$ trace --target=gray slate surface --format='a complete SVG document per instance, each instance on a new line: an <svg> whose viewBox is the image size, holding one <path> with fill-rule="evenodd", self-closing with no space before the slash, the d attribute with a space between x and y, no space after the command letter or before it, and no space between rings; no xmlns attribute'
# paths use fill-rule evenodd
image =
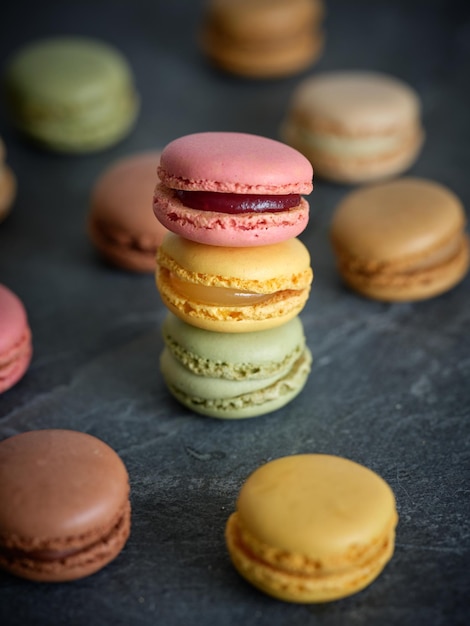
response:
<svg viewBox="0 0 470 626"><path fill-rule="evenodd" d="M327 237L332 210L349 189L317 181L311 200L311 223L302 238L310 250L316 279L302 318L315 361L305 392L288 407L268 416L241 422L221 422L193 415L170 399L157 369L162 346L159 327L165 313L151 276L135 276L103 265L87 241L84 226L90 187L103 168L121 155L162 146L179 135L206 130L249 131L275 138L290 95L302 75L278 81L247 81L212 70L198 52L196 34L203 7L201 2L178 0L167 3L145 1L43 2L9 1L0 23L0 60L29 39L55 34L74 33L100 37L120 47L133 65L142 99L142 112L133 135L110 151L81 157L65 157L40 151L18 138L0 109L0 133L8 146L8 161L19 179L19 194L13 214L0 227L0 279L25 301L34 335L35 358L25 379L0 399L0 439L30 429L60 427L86 431L103 439L118 451L128 467L132 485L133 525L131 538L119 559L89 579L61 585L34 584L0 573L0 624L5 625L217 625L221 624L355 626L364 624L446 626L470 624L469 588L470 278L446 295L422 303L389 305L369 301L347 291L338 279ZM241 484L250 471L269 459L300 452L336 453L371 467L388 481L396 493L400 517L395 556L377 582L356 596L320 607L280 603L251 588L234 571L225 552L223 531ZM411 174L435 179L451 187L470 208L470 10L466 1L383 0L327 1L327 47L315 70L370 68L391 73L414 85L422 97L427 139L423 153Z"/></svg>

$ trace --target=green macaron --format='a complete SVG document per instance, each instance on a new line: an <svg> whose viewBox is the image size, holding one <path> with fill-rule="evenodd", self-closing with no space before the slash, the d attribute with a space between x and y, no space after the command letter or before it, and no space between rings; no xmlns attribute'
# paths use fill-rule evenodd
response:
<svg viewBox="0 0 470 626"><path fill-rule="evenodd" d="M7 63L4 78L4 87L7 106L12 121L18 129L31 139L47 148L62 152L79 153L96 151L113 145L125 136L133 126L139 110L139 99L136 92L131 68L124 56L112 46L101 41L82 37L66 36L34 41L13 54Z"/></svg>
<svg viewBox="0 0 470 626"><path fill-rule="evenodd" d="M306 345L303 326L299 317L294 318L281 326L267 330L235 334L209 331L191 326L169 313L163 323L162 330L165 346L160 360L161 372L171 394L182 404L197 413L215 418L238 419L259 416L279 409L295 398L303 388L309 375L312 359L310 351Z"/></svg>

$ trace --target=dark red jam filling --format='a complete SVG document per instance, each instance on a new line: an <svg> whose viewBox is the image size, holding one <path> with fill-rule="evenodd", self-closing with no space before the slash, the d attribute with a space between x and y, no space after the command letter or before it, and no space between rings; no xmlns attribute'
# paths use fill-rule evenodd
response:
<svg viewBox="0 0 470 626"><path fill-rule="evenodd" d="M211 211L230 214L236 214L250 212L275 212L282 211L299 206L301 198L300 194L274 195L238 194L200 191L174 190L177 196L185 207L203 211Z"/></svg>

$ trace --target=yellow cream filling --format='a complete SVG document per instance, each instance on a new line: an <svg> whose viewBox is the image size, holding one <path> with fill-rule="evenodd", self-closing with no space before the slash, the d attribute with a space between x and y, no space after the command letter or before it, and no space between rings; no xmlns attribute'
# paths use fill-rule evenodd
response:
<svg viewBox="0 0 470 626"><path fill-rule="evenodd" d="M175 274L169 273L169 281L173 290L186 300L208 305L229 307L250 306L267 301L272 297L272 294L262 294L229 288L209 286L196 284L181 280Z"/></svg>

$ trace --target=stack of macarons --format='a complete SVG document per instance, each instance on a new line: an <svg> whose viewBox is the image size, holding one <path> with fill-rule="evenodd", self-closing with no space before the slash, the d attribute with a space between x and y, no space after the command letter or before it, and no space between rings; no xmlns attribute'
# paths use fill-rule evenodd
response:
<svg viewBox="0 0 470 626"><path fill-rule="evenodd" d="M312 362L299 316L308 298L313 275L308 250L298 237L308 224L309 206L303 195L312 192L313 169L308 159L291 147L274 140L254 135L230 132L206 132L184 136L168 144L162 152L154 198L154 215L169 231L157 252L156 283L163 301L169 312L163 326L165 346L161 359L162 374L171 393L181 403L195 412L212 417L234 419L258 416L279 409L294 398L304 388Z"/></svg>

